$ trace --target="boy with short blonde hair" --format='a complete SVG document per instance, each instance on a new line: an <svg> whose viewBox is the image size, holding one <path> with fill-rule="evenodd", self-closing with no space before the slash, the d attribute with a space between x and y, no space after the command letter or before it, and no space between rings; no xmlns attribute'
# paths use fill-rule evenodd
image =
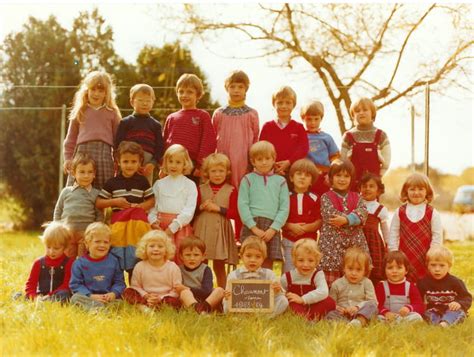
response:
<svg viewBox="0 0 474 357"><path fill-rule="evenodd" d="M211 122L211 118L208 112L197 108L197 104L199 100L203 96L204 90L202 82L196 75L186 73L179 78L176 85L176 93L182 109L169 115L166 120L163 133L165 145L165 149L174 144L181 144L187 149L192 160L195 169L190 178L198 184L200 176L199 169L205 157L214 152L216 148L216 134Z"/></svg>
<svg viewBox="0 0 474 357"><path fill-rule="evenodd" d="M130 90L130 102L134 110L132 114L123 119L120 123L117 132L115 140L116 151L122 141L130 141L138 143L143 148L144 154L144 158L140 172L144 174L152 185L153 181L153 172L156 165L161 161L164 143L163 144L162 130L160 122L151 116L150 112L152 109L155 99L155 95L152 87L146 84L136 84Z"/></svg>
<svg viewBox="0 0 474 357"><path fill-rule="evenodd" d="M303 125L291 119L291 114L296 104L296 93L290 86L285 86L278 89L272 96L272 104L275 109L277 116L275 120L266 122L263 126L260 135L259 140L265 140L270 142L275 146L276 154L275 173L285 176L288 172L290 165L297 160L305 157L308 153L309 148L307 135Z"/></svg>
<svg viewBox="0 0 474 357"><path fill-rule="evenodd" d="M418 288L425 301L427 309L424 316L427 321L434 325L439 325L443 327L460 323L465 319L468 311L472 304L472 296L467 289L463 281L449 273L453 263L453 254L448 248L441 246L434 246L427 251L426 258L427 266L429 274L418 281Z"/></svg>

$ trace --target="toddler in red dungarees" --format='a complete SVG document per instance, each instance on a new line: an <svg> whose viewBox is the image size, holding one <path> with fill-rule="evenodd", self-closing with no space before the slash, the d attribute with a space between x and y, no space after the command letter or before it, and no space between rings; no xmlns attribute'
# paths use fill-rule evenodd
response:
<svg viewBox="0 0 474 357"><path fill-rule="evenodd" d="M352 188L356 189L362 176L366 172L371 172L378 176L382 176L389 168L391 157L391 150L389 141L385 132L377 128L373 125L376 115L376 107L370 98L361 98L352 103L350 110L350 114L356 126L345 133L342 138L341 157L351 160L355 168L356 173Z"/></svg>

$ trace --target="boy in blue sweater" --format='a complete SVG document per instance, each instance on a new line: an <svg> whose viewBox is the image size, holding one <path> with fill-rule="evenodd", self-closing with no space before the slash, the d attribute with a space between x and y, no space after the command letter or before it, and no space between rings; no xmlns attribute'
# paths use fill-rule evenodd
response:
<svg viewBox="0 0 474 357"><path fill-rule="evenodd" d="M70 282L70 288L74 294L71 299L71 303L78 305L88 310L94 310L104 307L115 300L120 297L125 287L124 277L117 258L109 253L111 232L109 227L102 223L96 222L88 226L85 232L85 243L88 253L74 262L72 269L72 274Z"/></svg>

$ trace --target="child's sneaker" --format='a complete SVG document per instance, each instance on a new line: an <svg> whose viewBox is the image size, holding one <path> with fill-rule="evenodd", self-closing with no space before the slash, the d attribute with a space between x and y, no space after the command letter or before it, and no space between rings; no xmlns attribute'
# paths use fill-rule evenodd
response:
<svg viewBox="0 0 474 357"><path fill-rule="evenodd" d="M356 327L362 327L362 324L360 320L356 318L352 320L349 323L349 325Z"/></svg>
<svg viewBox="0 0 474 357"><path fill-rule="evenodd" d="M137 306L140 311L146 314L151 314L153 311L153 309L145 305L139 304Z"/></svg>
<svg viewBox="0 0 474 357"><path fill-rule="evenodd" d="M211 312L211 306L205 300L204 302L200 302L195 304L194 307L195 311L199 314L207 314Z"/></svg>

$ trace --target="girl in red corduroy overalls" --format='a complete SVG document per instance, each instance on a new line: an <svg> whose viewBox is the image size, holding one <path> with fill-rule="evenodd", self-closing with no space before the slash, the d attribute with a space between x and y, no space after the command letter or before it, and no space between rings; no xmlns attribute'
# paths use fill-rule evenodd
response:
<svg viewBox="0 0 474 357"><path fill-rule="evenodd" d="M390 251L400 250L405 253L414 269L414 273L408 276L408 280L416 282L419 279L423 278L427 273L425 262L426 253L430 247L442 244L442 227L440 213L428 204L433 200L434 192L428 177L422 174L414 173L407 178L401 190L401 201L405 203L394 213L391 224L388 245Z"/></svg>
<svg viewBox="0 0 474 357"><path fill-rule="evenodd" d="M378 176L383 176L389 167L391 158L391 150L389 141L385 132L377 128L373 125L376 115L376 107L370 98L362 98L352 103L350 110L350 114L356 126L345 133L342 138L341 157L350 159L355 167L356 174L355 179L352 185L352 189L356 189L364 172L370 172Z"/></svg>

